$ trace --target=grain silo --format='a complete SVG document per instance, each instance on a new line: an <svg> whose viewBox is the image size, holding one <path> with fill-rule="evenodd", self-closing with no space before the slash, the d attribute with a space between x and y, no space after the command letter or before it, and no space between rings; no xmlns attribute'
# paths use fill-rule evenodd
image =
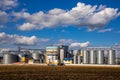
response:
<svg viewBox="0 0 120 80"><path fill-rule="evenodd" d="M79 54L78 56L78 64L82 63L81 62L81 59Z"/></svg>
<svg viewBox="0 0 120 80"><path fill-rule="evenodd" d="M115 53L116 51L112 49L109 50L108 59L108 64L112 65L115 64Z"/></svg>
<svg viewBox="0 0 120 80"><path fill-rule="evenodd" d="M74 62L74 64L77 64L77 50L74 50L73 52L74 58L73 56Z"/></svg>
<svg viewBox="0 0 120 80"><path fill-rule="evenodd" d="M74 64L76 64L77 63L76 58L78 56L74 55Z"/></svg>
<svg viewBox="0 0 120 80"><path fill-rule="evenodd" d="M40 54L40 63L45 63L45 55L44 54Z"/></svg>
<svg viewBox="0 0 120 80"><path fill-rule="evenodd" d="M88 50L84 50L83 53L83 62L84 64L88 64L89 62L89 51Z"/></svg>
<svg viewBox="0 0 120 80"><path fill-rule="evenodd" d="M40 60L40 54L38 53L32 53L32 58L35 60Z"/></svg>
<svg viewBox="0 0 120 80"><path fill-rule="evenodd" d="M40 63L40 54L38 53L32 53L32 57L34 61L34 63Z"/></svg>
<svg viewBox="0 0 120 80"><path fill-rule="evenodd" d="M104 50L100 50L99 48L98 52L97 57L98 55L97 60L97 64L104 64Z"/></svg>
<svg viewBox="0 0 120 80"><path fill-rule="evenodd" d="M18 61L18 56L16 54L6 53L3 55L3 64L10 64L14 63Z"/></svg>
<svg viewBox="0 0 120 80"><path fill-rule="evenodd" d="M95 64L96 62L96 52L95 54L96 51L92 49L90 51L90 64Z"/></svg>

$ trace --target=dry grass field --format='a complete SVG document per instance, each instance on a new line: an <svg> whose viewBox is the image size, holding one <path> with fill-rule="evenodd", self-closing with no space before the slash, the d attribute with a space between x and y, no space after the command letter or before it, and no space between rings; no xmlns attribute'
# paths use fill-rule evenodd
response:
<svg viewBox="0 0 120 80"><path fill-rule="evenodd" d="M10 65L8 66L0 66L0 80L120 80L120 67L96 67L90 66L92 67L84 66L47 66L31 65Z"/></svg>

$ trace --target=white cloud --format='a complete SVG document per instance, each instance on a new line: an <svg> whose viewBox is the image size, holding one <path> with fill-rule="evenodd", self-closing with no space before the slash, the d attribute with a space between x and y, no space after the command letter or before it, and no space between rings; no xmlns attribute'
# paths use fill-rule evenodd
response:
<svg viewBox="0 0 120 80"><path fill-rule="evenodd" d="M100 5L98 9L98 11L104 10L106 7L105 5Z"/></svg>
<svg viewBox="0 0 120 80"><path fill-rule="evenodd" d="M61 14L66 13L66 11L58 8L55 8L53 9L48 12L48 14L53 15L57 15Z"/></svg>
<svg viewBox="0 0 120 80"><path fill-rule="evenodd" d="M103 29L98 31L99 33L110 32L112 31L112 28L107 28L109 29Z"/></svg>
<svg viewBox="0 0 120 80"><path fill-rule="evenodd" d="M60 39L58 45L65 44L65 45L69 45L70 48L80 48L83 47L81 48L86 47L90 45L90 42L88 41L81 43L77 41L70 39Z"/></svg>
<svg viewBox="0 0 120 80"><path fill-rule="evenodd" d="M3 32L1 33L0 34L0 43L4 43L15 44L20 44L27 45L31 45L35 44L35 43L37 39L35 36L28 37L24 36L14 35L10 35Z"/></svg>
<svg viewBox="0 0 120 80"><path fill-rule="evenodd" d="M11 35L7 35L3 32L1 33L0 34L0 43L9 43L7 42L13 43L11 42L12 40L12 36Z"/></svg>
<svg viewBox="0 0 120 80"><path fill-rule="evenodd" d="M88 41L83 43L75 42L70 44L70 48L75 48L86 47L90 45L90 42Z"/></svg>
<svg viewBox="0 0 120 80"><path fill-rule="evenodd" d="M19 27L17 28L23 31L26 30L31 30L35 28L36 26L36 25L29 23L25 23Z"/></svg>
<svg viewBox="0 0 120 80"><path fill-rule="evenodd" d="M49 41L49 39L42 38L38 38L35 36L28 37L26 36L14 35L16 34L13 35L7 34L3 32L1 33L0 34L0 44L14 44L27 45L34 45L38 43L38 42L41 43Z"/></svg>
<svg viewBox="0 0 120 80"><path fill-rule="evenodd" d="M12 12L11 15L17 19L25 18L25 19L31 16L30 15L28 12L24 12L26 11L26 9L22 9L22 11L20 12Z"/></svg>
<svg viewBox="0 0 120 80"><path fill-rule="evenodd" d="M88 40L87 42L81 43L80 47L86 47L90 45L90 42Z"/></svg>
<svg viewBox="0 0 120 80"><path fill-rule="evenodd" d="M0 0L0 9L5 10L10 9L18 5L17 0Z"/></svg>
<svg viewBox="0 0 120 80"><path fill-rule="evenodd" d="M71 39L60 39L59 42L59 44L69 44L73 42L73 40Z"/></svg>
<svg viewBox="0 0 120 80"><path fill-rule="evenodd" d="M112 20L120 15L120 12L119 14L118 9L111 8L107 8L107 7L102 5L98 6L97 5L93 6L91 5L87 5L83 3L78 2L76 7L74 7L70 10L65 10L56 8L48 11L49 12L44 13L43 11L40 11L36 13L30 14L24 11L25 12L21 12L25 14L24 15L20 13L18 13L15 15L13 16L24 18L26 21L26 23L23 24L24 25L26 24L27 23L34 25L37 25L31 28L31 25L30 27L26 26L24 26L24 27L24 29L22 29L23 27L22 25L21 25L19 29L21 30L28 30L35 29L52 28L60 26L72 26L70 25L75 26L82 27L82 26L86 27L91 31L105 26ZM31 29L28 29L29 28Z"/></svg>
<svg viewBox="0 0 120 80"><path fill-rule="evenodd" d="M16 39L15 43L20 44L22 44L25 45L23 44L27 45L25 44L30 45L34 45L35 44L37 40L36 36L27 37L25 36L15 36L15 41Z"/></svg>
<svg viewBox="0 0 120 80"><path fill-rule="evenodd" d="M114 19L117 15L118 17L117 10L118 9L109 8L107 8L103 10L99 12L98 12L92 16L88 18L86 19L88 19L87 22L87 23L91 25L91 28L89 29L94 29L99 28L105 26L108 22L109 24L110 20Z"/></svg>
<svg viewBox="0 0 120 80"><path fill-rule="evenodd" d="M1 25L7 22L8 20L8 14L6 12L2 11L0 11L0 25Z"/></svg>

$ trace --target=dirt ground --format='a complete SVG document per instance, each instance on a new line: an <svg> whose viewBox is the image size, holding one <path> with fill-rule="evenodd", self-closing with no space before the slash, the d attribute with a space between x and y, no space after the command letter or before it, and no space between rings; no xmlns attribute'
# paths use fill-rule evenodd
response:
<svg viewBox="0 0 120 80"><path fill-rule="evenodd" d="M99 66L101 67L97 66L48 66L32 65L2 65L4 66L0 66L0 80L120 80L120 67L109 67Z"/></svg>

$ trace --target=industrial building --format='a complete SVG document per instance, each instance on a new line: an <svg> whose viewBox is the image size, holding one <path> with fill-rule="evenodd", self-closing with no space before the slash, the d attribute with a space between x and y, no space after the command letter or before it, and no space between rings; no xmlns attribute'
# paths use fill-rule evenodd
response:
<svg viewBox="0 0 120 80"><path fill-rule="evenodd" d="M45 48L47 49L28 49L24 50L12 51L2 52L4 53L3 58L3 64L21 63L32 64L36 63L39 64L53 64L58 65L59 63L70 64L93 64L104 65L102 64L107 65L114 65L119 63L118 60L119 62L118 58L119 59L116 55L117 53L116 49L114 47L110 48L112 47L89 47L83 48L76 50L71 50L70 51L69 46L64 45L61 45L57 46L49 46Z"/></svg>
<svg viewBox="0 0 120 80"><path fill-rule="evenodd" d="M47 64L51 63L54 64L58 64L58 58L59 50L58 46L48 46L50 47L46 47L46 62Z"/></svg>
<svg viewBox="0 0 120 80"><path fill-rule="evenodd" d="M64 63L64 59L67 58L69 58L68 47L69 46L61 45L59 46L50 46L46 47L46 63L49 64L58 64L60 62Z"/></svg>

